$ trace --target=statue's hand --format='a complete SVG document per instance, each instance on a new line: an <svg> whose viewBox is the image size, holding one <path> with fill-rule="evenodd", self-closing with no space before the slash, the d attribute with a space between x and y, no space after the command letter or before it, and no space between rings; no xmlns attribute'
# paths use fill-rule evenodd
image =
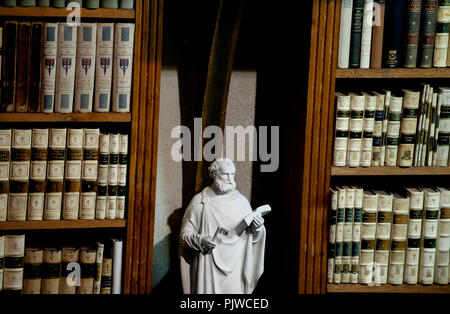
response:
<svg viewBox="0 0 450 314"><path fill-rule="evenodd" d="M202 252L204 255L208 254L214 249L216 245L214 241L211 240L213 239L209 236L203 235L205 236L201 236L200 245L201 243Z"/></svg>
<svg viewBox="0 0 450 314"><path fill-rule="evenodd" d="M255 232L260 231L260 230L264 223L264 219L261 215L257 214L256 214L253 219L251 226L253 232Z"/></svg>

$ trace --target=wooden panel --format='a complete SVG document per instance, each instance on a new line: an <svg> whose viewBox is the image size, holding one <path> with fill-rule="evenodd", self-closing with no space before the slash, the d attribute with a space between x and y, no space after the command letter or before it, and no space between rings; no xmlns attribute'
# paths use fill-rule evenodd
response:
<svg viewBox="0 0 450 314"><path fill-rule="evenodd" d="M419 78L423 79L430 78L450 78L450 68L435 68L425 69L415 68L411 69L403 68L390 69L386 68L379 69L336 69L336 78Z"/></svg>
<svg viewBox="0 0 450 314"><path fill-rule="evenodd" d="M360 167L331 167L331 176L368 176L405 175L450 175L450 167L411 167L407 168L397 167L398 166L392 167L385 166L381 167L366 167L368 168Z"/></svg>
<svg viewBox="0 0 450 314"><path fill-rule="evenodd" d="M127 123L131 122L131 113L96 113L92 112L88 114L84 113L48 113L50 114L42 113L0 113L0 122L102 122Z"/></svg>
<svg viewBox="0 0 450 314"><path fill-rule="evenodd" d="M12 221L0 222L0 230L24 230L47 229L74 229L97 228L124 228L126 225L126 219L115 219L113 220L74 220L36 221Z"/></svg>
<svg viewBox="0 0 450 314"><path fill-rule="evenodd" d="M371 286L359 284L327 284L327 291L330 293L450 293L450 285L433 285L427 286L419 284L415 285L392 285L388 284L377 286Z"/></svg>
<svg viewBox="0 0 450 314"><path fill-rule="evenodd" d="M23 7L18 6L14 7L0 7L0 16L17 17L37 17L41 18L52 17L66 17L71 12L64 8L42 7ZM134 19L136 14L136 10L114 9L106 9L102 8L96 9L91 9L81 8L80 17L83 18L108 19Z"/></svg>

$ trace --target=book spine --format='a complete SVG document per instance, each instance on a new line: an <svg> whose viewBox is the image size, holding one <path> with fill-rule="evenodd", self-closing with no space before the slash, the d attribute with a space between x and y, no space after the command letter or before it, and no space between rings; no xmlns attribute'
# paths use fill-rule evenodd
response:
<svg viewBox="0 0 450 314"><path fill-rule="evenodd" d="M114 23L99 23L97 30L96 64L95 83L94 108L94 112L110 112L112 80L113 67L114 45Z"/></svg>
<svg viewBox="0 0 450 314"><path fill-rule="evenodd" d="M25 235L5 235L4 242L5 245L4 250L4 262L3 285L3 294L22 294L23 284L24 261L25 251Z"/></svg>
<svg viewBox="0 0 450 314"><path fill-rule="evenodd" d="M28 88L29 84L28 80L29 72L30 44L30 40L31 26L30 22L18 22L17 50L16 73L16 85L15 108L15 112L28 112Z"/></svg>
<svg viewBox="0 0 450 314"><path fill-rule="evenodd" d="M376 234L377 212L378 196L373 193L368 193L364 190L362 215L361 236L361 244L359 274L359 283L364 284L368 284L372 283L373 269L375 247L376 239L375 241Z"/></svg>
<svg viewBox="0 0 450 314"><path fill-rule="evenodd" d="M384 28L385 8L385 0L374 0L374 24L372 30L372 41L370 63L370 68L381 68L382 61L383 39Z"/></svg>
<svg viewBox="0 0 450 314"><path fill-rule="evenodd" d="M3 26L3 38L1 42L8 43L3 50L2 65L2 84L1 95L2 101L1 112L14 112L16 89L16 69L17 47L18 23L17 21L6 21Z"/></svg>
<svg viewBox="0 0 450 314"><path fill-rule="evenodd" d="M101 285L102 265L103 261L104 245L103 243L97 242L96 261L96 269L93 286L93 294L100 294L101 289Z"/></svg>
<svg viewBox="0 0 450 314"><path fill-rule="evenodd" d="M51 0L51 6L55 8L61 8L65 7L65 0Z"/></svg>
<svg viewBox="0 0 450 314"><path fill-rule="evenodd" d="M425 109L427 100L428 100L427 96L428 90L432 88L427 84L422 84L422 92L420 97L419 110L419 114L416 133L417 133L416 138L414 154L414 158L413 165L417 167L420 163L419 158L420 160L420 153L419 155L420 147L420 140L422 137L423 131L424 109Z"/></svg>
<svg viewBox="0 0 450 314"><path fill-rule="evenodd" d="M119 3L119 8L122 9L133 9L134 7L134 1L132 0L120 0Z"/></svg>
<svg viewBox="0 0 450 314"><path fill-rule="evenodd" d="M0 294L2 294L3 286L4 264L4 252L5 244L4 246L5 240L5 236L1 235L0 238Z"/></svg>
<svg viewBox="0 0 450 314"><path fill-rule="evenodd" d="M9 192L9 174L10 170L11 150L11 129L7 130L0 130L0 221L6 221L8 204Z"/></svg>
<svg viewBox="0 0 450 314"><path fill-rule="evenodd" d="M107 203L106 219L116 219L117 203L117 190L118 178L119 154L120 138L119 134L109 134L109 153L108 176Z"/></svg>
<svg viewBox="0 0 450 314"><path fill-rule="evenodd" d="M426 166L432 166L433 164L433 153L435 149L436 145L435 131L437 118L437 93L434 92L433 94L431 111L430 118L429 135L427 154L426 158L427 158Z"/></svg>
<svg viewBox="0 0 450 314"><path fill-rule="evenodd" d="M112 102L112 112L130 112L131 91L132 81L133 57L135 24L127 23L115 23L114 39L114 60Z"/></svg>
<svg viewBox="0 0 450 314"><path fill-rule="evenodd" d="M361 37L361 41L360 64L360 68L369 68L370 66L371 45L372 41L372 35L373 13L374 9L373 0L364 0L364 6L362 26Z"/></svg>
<svg viewBox="0 0 450 314"><path fill-rule="evenodd" d="M364 120L365 96L355 95L351 95L350 108L349 140L348 141L347 165L351 167L358 167L360 164L361 157L362 135Z"/></svg>
<svg viewBox="0 0 450 314"><path fill-rule="evenodd" d="M399 97L391 96L389 111L389 119L387 131L386 136L386 145L385 166L396 166L398 150L399 138L400 128L400 124L402 113L402 109L403 97Z"/></svg>
<svg viewBox="0 0 450 314"><path fill-rule="evenodd" d="M351 264L352 252L352 232L354 216L355 193L355 189L351 188L347 188L345 193L346 197L345 202L345 213L343 231L343 250L342 261L343 269L341 277L341 283L350 283Z"/></svg>
<svg viewBox="0 0 450 314"><path fill-rule="evenodd" d="M61 249L57 248L44 248L43 257L42 273L41 288L41 294L59 294L59 286L61 270L61 261L62 255Z"/></svg>
<svg viewBox="0 0 450 314"><path fill-rule="evenodd" d="M118 177L117 200L116 218L120 219L124 219L125 215L126 200L127 182L128 153L128 134L120 134L119 137L120 146L119 147L119 154Z"/></svg>
<svg viewBox="0 0 450 314"><path fill-rule="evenodd" d="M420 23L422 0L409 0L408 6L407 27L406 38L406 42L404 62L404 67L411 68L415 68L417 63L417 56L419 40Z"/></svg>
<svg viewBox="0 0 450 314"><path fill-rule="evenodd" d="M58 35L58 27L59 23L44 23L44 34L42 48L42 55L41 74L42 80L40 98L40 106L41 112L48 113L52 113L54 110L55 88L56 84L56 71L57 57Z"/></svg>
<svg viewBox="0 0 450 314"><path fill-rule="evenodd" d="M437 139L436 166L447 166L448 162L449 149L450 133L450 91L446 90L442 91L442 89L440 93L439 131Z"/></svg>
<svg viewBox="0 0 450 314"><path fill-rule="evenodd" d="M63 190L66 149L66 143L67 129L49 129L49 149L47 170L46 194L45 198L44 219L47 220L59 220L61 217Z"/></svg>
<svg viewBox="0 0 450 314"><path fill-rule="evenodd" d="M70 263L78 263L79 261L80 250L75 247L63 247L61 251L61 271L59 281L59 294L76 294L76 279L74 280L70 276L71 271L74 267L71 267Z"/></svg>
<svg viewBox="0 0 450 314"><path fill-rule="evenodd" d="M400 135L398 149L398 154L397 165L401 167L408 167L412 166L414 156L414 152L416 139L416 134L418 114L419 108L420 92L416 92L408 90L404 91L402 114L400 128Z"/></svg>
<svg viewBox="0 0 450 314"><path fill-rule="evenodd" d="M389 262L390 242L392 218L392 208L393 198L392 194L384 195L386 194L378 194L378 201L376 233L376 247L374 259L376 267L375 267L377 274L379 277L378 279L376 275L376 283L383 284L387 284Z"/></svg>
<svg viewBox="0 0 450 314"><path fill-rule="evenodd" d="M335 131L334 154L334 159L333 166L345 166L347 158L347 149L349 128L350 110L350 96L337 93L336 96L336 118Z"/></svg>
<svg viewBox="0 0 450 314"><path fill-rule="evenodd" d="M345 188L338 187L337 190L337 198L338 196L337 205L336 232L335 249L334 270L333 279L333 283L337 284L341 283L343 268L342 260L343 256L343 239L345 219L345 208L346 192Z"/></svg>
<svg viewBox="0 0 450 314"><path fill-rule="evenodd" d="M105 219L106 215L107 201L108 173L109 169L108 163L109 149L109 134L100 134L99 139L99 154L98 177L97 199L96 202L96 219Z"/></svg>
<svg viewBox="0 0 450 314"><path fill-rule="evenodd" d="M373 138L372 147L372 157L371 166L380 166L380 158L382 142L383 128L384 107L385 101L385 95L381 94L376 94L376 104L374 122Z"/></svg>
<svg viewBox="0 0 450 314"><path fill-rule="evenodd" d="M122 270L122 256L123 244L122 240L118 239L113 239L113 260L112 267L113 265L112 278L112 285L111 294L120 294L121 292L121 284L122 280L121 276Z"/></svg>
<svg viewBox="0 0 450 314"><path fill-rule="evenodd" d="M352 230L352 251L351 266L350 283L355 284L359 283L359 266L360 244L361 246L360 239L361 238L360 234L362 218L363 196L363 188L355 188L355 200L354 215Z"/></svg>
<svg viewBox="0 0 450 314"><path fill-rule="evenodd" d="M98 155L99 141L99 136L100 132L99 129L83 129L83 151L82 174L82 188L80 204L80 212L79 219L95 219L95 211L97 188Z"/></svg>
<svg viewBox="0 0 450 314"><path fill-rule="evenodd" d="M334 265L335 252L336 238L336 227L337 213L338 193L335 189L330 189L330 193L331 199L330 203L329 222L328 242L327 259L327 283L333 283Z"/></svg>
<svg viewBox="0 0 450 314"><path fill-rule="evenodd" d="M359 68L360 66L361 42L363 22L364 10L364 0L354 0L353 3L351 25L350 49L349 62L349 68Z"/></svg>
<svg viewBox="0 0 450 314"><path fill-rule="evenodd" d="M82 247L81 250L80 257L81 275L80 286L78 289L78 294L92 294L93 292L95 272L96 272L96 250L92 248L88 247Z"/></svg>
<svg viewBox="0 0 450 314"><path fill-rule="evenodd" d="M376 97L368 94L365 97L365 105L364 116L362 141L361 154L361 167L368 167L371 165L372 155L372 148L373 138L374 124L376 104Z"/></svg>
<svg viewBox="0 0 450 314"><path fill-rule="evenodd" d="M101 0L101 7L104 8L117 9L118 7L118 1L120 0Z"/></svg>
<svg viewBox="0 0 450 314"><path fill-rule="evenodd" d="M79 213L81 184L82 162L83 136L83 129L67 129L67 154L65 168L64 189L62 213L62 219L67 219L74 220L78 219Z"/></svg>
<svg viewBox="0 0 450 314"><path fill-rule="evenodd" d="M387 13L386 13L388 24L386 28L386 36L383 44L385 47L384 57L383 58L385 67L391 68L395 68L399 67L403 64L403 60L402 56L404 52L404 38L405 34L404 30L406 22L407 6L409 0L400 0L398 1L388 2L386 7Z"/></svg>
<svg viewBox="0 0 450 314"><path fill-rule="evenodd" d="M13 6L17 6L17 0L2 0L2 2L1 2L3 6L7 6L11 7Z"/></svg>
<svg viewBox="0 0 450 314"><path fill-rule="evenodd" d="M102 264L101 286L100 290L100 294L111 294L112 282L112 267L113 269L112 260L112 251L111 247L106 244L105 243L104 254Z"/></svg>
<svg viewBox="0 0 450 314"><path fill-rule="evenodd" d="M81 23L77 31L78 36L77 49L76 69L75 102L74 106L75 108L75 112L92 112L92 108L94 96L94 86L96 59L96 47L97 23Z"/></svg>
<svg viewBox="0 0 450 314"><path fill-rule="evenodd" d="M25 251L23 283L23 294L40 294L41 286L41 277L43 258L43 250L39 249L40 248L27 247Z"/></svg>
<svg viewBox="0 0 450 314"><path fill-rule="evenodd" d="M390 105L391 93L390 91L386 91L385 98L385 102L383 119L382 136L381 146L380 153L380 166L384 166L385 164L386 147L387 141L387 133L389 118L389 111Z"/></svg>
<svg viewBox="0 0 450 314"><path fill-rule="evenodd" d="M446 0L440 0L437 12L437 19L435 38L434 48L433 65L435 67L446 67L447 59L447 54L449 37L450 21L450 15L448 12L450 8L450 1Z"/></svg>
<svg viewBox="0 0 450 314"><path fill-rule="evenodd" d="M77 26L70 26L66 23L60 23L58 26L58 39L56 79L55 96L55 112L62 113L69 113L73 111L74 85L76 65L77 33Z"/></svg>
<svg viewBox="0 0 450 314"><path fill-rule="evenodd" d="M420 55L420 59L419 66L422 68L430 68L432 65L433 56L434 52L434 47L436 27L436 23L438 6L438 0L424 0L423 15L423 21L421 31Z"/></svg>
<svg viewBox="0 0 450 314"><path fill-rule="evenodd" d="M36 0L19 0L18 5L20 6L29 7L36 6Z"/></svg>
<svg viewBox="0 0 450 314"><path fill-rule="evenodd" d="M449 276L448 272L449 268L450 234L450 191L446 188L439 188L440 192L440 209L438 227L438 232L436 252L436 261L434 277L434 282L438 284L442 284L447 285L449 281Z"/></svg>
<svg viewBox="0 0 450 314"><path fill-rule="evenodd" d="M427 99L424 116L423 129L423 133L420 135L422 136L420 144L420 159L419 157L420 166L425 166L426 164L427 153L429 145L429 138L430 134L429 131L430 125L432 118L432 114L433 92L433 88L429 88L431 89L427 92Z"/></svg>
<svg viewBox="0 0 450 314"><path fill-rule="evenodd" d="M100 6L100 0L87 0L86 3L86 8L91 9L98 9Z"/></svg>
<svg viewBox="0 0 450 314"><path fill-rule="evenodd" d="M31 22L31 32L30 55L30 65L29 82L28 101L28 112L40 112L40 105L41 75L41 65L43 42L43 22Z"/></svg>
<svg viewBox="0 0 450 314"><path fill-rule="evenodd" d="M26 220L27 202L28 198L29 180L31 149L31 139L32 131L28 130L12 129L11 156L10 183L9 181L10 188L9 203L7 215L7 220L21 221Z"/></svg>
<svg viewBox="0 0 450 314"><path fill-rule="evenodd" d="M45 200L45 187L47 168L48 146L48 129L32 129L32 148L31 155L30 180L27 219L30 220L42 220L43 216Z"/></svg>
<svg viewBox="0 0 450 314"><path fill-rule="evenodd" d="M50 0L37 0L37 6L41 6L48 7L50 6Z"/></svg>

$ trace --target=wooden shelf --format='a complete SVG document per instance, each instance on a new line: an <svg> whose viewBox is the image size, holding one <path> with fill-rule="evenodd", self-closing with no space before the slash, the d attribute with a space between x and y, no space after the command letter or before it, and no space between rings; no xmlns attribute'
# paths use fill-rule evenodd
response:
<svg viewBox="0 0 450 314"><path fill-rule="evenodd" d="M115 219L113 220L70 220L40 221L12 221L0 222L0 230L25 230L48 229L75 229L98 228L124 228L126 225L126 219Z"/></svg>
<svg viewBox="0 0 450 314"><path fill-rule="evenodd" d="M18 6L14 7L0 7L0 16L15 17L38 17L42 18L55 17L67 17L71 11L66 10L66 8L40 7L22 7ZM136 14L135 10L115 9L91 9L81 8L81 12L80 15L81 19L86 18L109 19L135 19Z"/></svg>
<svg viewBox="0 0 450 314"><path fill-rule="evenodd" d="M431 68L427 69L415 68L407 69L409 68L398 68L392 69L385 68L381 69L336 69L336 78L401 78L418 78L422 79L429 78L450 78L450 68Z"/></svg>
<svg viewBox="0 0 450 314"><path fill-rule="evenodd" d="M377 286L371 286L359 284L327 284L327 292L330 293L450 293L450 285L433 285L427 286L419 284L415 285L409 285L405 284L401 285L392 285L388 284Z"/></svg>
<svg viewBox="0 0 450 314"><path fill-rule="evenodd" d="M375 176L398 175L450 175L450 167L411 167L407 168L397 167L391 167L386 166L382 167L353 167L331 167L331 176Z"/></svg>
<svg viewBox="0 0 450 314"><path fill-rule="evenodd" d="M123 123L126 122L131 122L131 113L66 113L68 114L59 113L0 113L0 122L117 122Z"/></svg>

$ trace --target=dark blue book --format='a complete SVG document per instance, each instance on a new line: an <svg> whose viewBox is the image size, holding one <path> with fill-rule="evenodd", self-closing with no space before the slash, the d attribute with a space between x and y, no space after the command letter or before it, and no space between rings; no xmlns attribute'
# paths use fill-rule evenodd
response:
<svg viewBox="0 0 450 314"><path fill-rule="evenodd" d="M349 68L359 68L360 66L361 39L362 35L362 27L364 8L364 0L356 0L353 2L352 17L351 35L350 42L350 49L349 64Z"/></svg>
<svg viewBox="0 0 450 314"><path fill-rule="evenodd" d="M392 68L396 68L402 65L405 44L404 40L405 36L408 8L408 0L394 0L386 2L385 29L384 44L383 61L384 67Z"/></svg>

